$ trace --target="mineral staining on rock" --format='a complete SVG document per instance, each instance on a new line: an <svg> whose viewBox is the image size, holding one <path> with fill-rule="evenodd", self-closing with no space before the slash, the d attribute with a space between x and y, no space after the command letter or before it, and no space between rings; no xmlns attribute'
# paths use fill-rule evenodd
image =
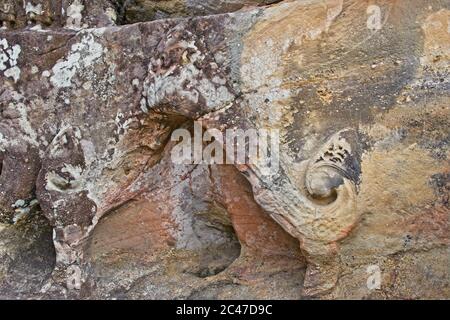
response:
<svg viewBox="0 0 450 320"><path fill-rule="evenodd" d="M380 1L378 10L368 10L369 3L350 0L306 1L136 1L126 7L125 2L50 1L38 0L0 7L0 93L0 252L21 260L20 247L30 246L44 258L42 265L30 258L29 270L41 269L39 282L25 281L25 297L114 298L449 298L448 223L449 219L448 192L449 42L449 6L441 1ZM179 165L172 163L170 134L177 128L192 130L194 120L201 120L206 129L277 129L280 133L280 169L274 179L266 179L258 165ZM36 238L47 237L41 248L38 242L7 244L6 238L16 239L36 226ZM11 268L15 261L5 260L0 266L0 281L18 281ZM238 11L231 13L112 26L140 20ZM17 297L17 287L0 284L0 296ZM367 285L373 271L380 272L378 286ZM368 19L379 19L380 27L368 28ZM52 240L55 252L47 247Z"/></svg>

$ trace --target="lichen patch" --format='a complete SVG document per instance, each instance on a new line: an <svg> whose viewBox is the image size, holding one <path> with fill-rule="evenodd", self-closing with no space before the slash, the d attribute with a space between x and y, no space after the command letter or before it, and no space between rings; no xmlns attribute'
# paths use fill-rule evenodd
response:
<svg viewBox="0 0 450 320"><path fill-rule="evenodd" d="M82 70L90 67L101 57L105 50L101 44L95 41L94 37L91 33L87 33L81 40L80 42L73 45L72 46L67 58L56 63L52 69L53 73L50 80L53 85L58 88L70 87L72 83L72 78L74 77L78 70Z"/></svg>
<svg viewBox="0 0 450 320"><path fill-rule="evenodd" d="M17 61L21 52L21 47L17 44L13 46L9 45L8 41L5 39L0 39L0 71L3 71L4 75L13 79L15 83L19 80L21 71L17 65Z"/></svg>

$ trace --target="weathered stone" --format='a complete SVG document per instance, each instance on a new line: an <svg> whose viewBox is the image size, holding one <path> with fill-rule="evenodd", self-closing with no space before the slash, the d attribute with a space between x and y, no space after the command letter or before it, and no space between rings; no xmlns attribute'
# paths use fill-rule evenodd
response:
<svg viewBox="0 0 450 320"><path fill-rule="evenodd" d="M89 27L100 27L114 24L117 17L114 5L107 0L88 1L84 0L3 0L0 4L0 25L7 29L23 28L25 27L36 30L44 28L56 28L63 27L69 29L79 29Z"/></svg>
<svg viewBox="0 0 450 320"><path fill-rule="evenodd" d="M13 224L30 215L37 205L53 227L56 266L39 293L48 297L197 298L301 298L307 296L326 298L449 298L448 239L450 55L450 5L439 1L380 1L375 8L364 1L296 1L213 16L162 20L114 27L118 8L122 8L118 19L138 20L168 17L240 10L245 1L223 2L212 8L194 1L180 8L177 1L137 1L130 5L105 2L85 9L88 15L78 16L84 3L76 1L60 3L41 1L43 10L30 14L25 6L10 5L0 18L7 29L0 32L0 221ZM259 164L219 165L175 165L171 160L171 132L180 127L192 130L192 121L201 121L205 129L278 129L280 134L280 169L270 179ZM380 272L381 285L374 288L367 284L373 272ZM24 28L30 22L50 29ZM129 19L136 5L145 10ZM11 296L11 287L1 287L5 296ZM382 13L378 25L371 12ZM27 287L31 295L36 294L35 285ZM249 6L263 1L250 1Z"/></svg>
<svg viewBox="0 0 450 320"><path fill-rule="evenodd" d="M38 30L42 28L63 28L77 30L92 27L103 27L118 24L127 24L169 18L207 15L237 11L241 9L272 4L281 0L97 0L93 1L89 0L1 0L0 5L0 27L8 29L27 28Z"/></svg>
<svg viewBox="0 0 450 320"><path fill-rule="evenodd" d="M52 231L46 219L41 214L37 213L29 217L25 217L13 225L0 225L0 299L7 299L39 298L40 294L39 292L42 286L50 275L55 265L55 252L53 246L51 235Z"/></svg>
<svg viewBox="0 0 450 320"><path fill-rule="evenodd" d="M119 1L118 10L121 14L122 19L122 23L132 23L159 19L175 17L197 16L233 12L245 8L267 5L281 1L279 0L192 0L168 0L164 1L152 0L136 0L134 1Z"/></svg>

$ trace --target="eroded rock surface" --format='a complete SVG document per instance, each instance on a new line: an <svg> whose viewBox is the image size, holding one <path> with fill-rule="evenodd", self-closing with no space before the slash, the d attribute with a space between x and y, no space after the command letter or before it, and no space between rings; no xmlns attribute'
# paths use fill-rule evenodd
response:
<svg viewBox="0 0 450 320"><path fill-rule="evenodd" d="M216 2L174 1L87 2L55 1L4 2L0 17L4 27L0 32L0 208L2 249L11 258L2 260L0 295L7 297L84 298L320 298L449 298L449 195L450 4L440 1L378 1L376 5L365 1L222 1ZM170 156L175 144L169 137L177 127L195 131L194 121L200 121L205 129L271 129L280 132L279 171L268 179L260 165L174 164ZM14 262L39 274L18 282ZM35 231L34 236L47 241L20 242L21 227ZM34 247L25 260L16 252L22 245ZM123 23L174 17L179 18L117 26ZM239 10L233 13L183 18Z"/></svg>
<svg viewBox="0 0 450 320"><path fill-rule="evenodd" d="M208 15L231 12L253 7L264 6L279 2L282 0L94 0L1 0L0 5L0 27L9 29L26 28L37 30L44 28L62 28L78 30L83 28L108 26L117 24L121 25L161 19Z"/></svg>

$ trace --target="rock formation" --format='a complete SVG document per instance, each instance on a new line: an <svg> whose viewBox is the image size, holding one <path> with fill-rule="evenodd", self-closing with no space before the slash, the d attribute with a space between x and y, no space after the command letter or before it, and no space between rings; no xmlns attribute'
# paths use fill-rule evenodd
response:
<svg viewBox="0 0 450 320"><path fill-rule="evenodd" d="M280 1L238 0L202 1L192 0L162 1L2 0L0 7L0 215L0 297L169 299L176 298L326 298L405 298L410 299L449 298L449 168L450 36L450 3L445 1L367 1L345 0ZM170 154L176 143L170 136L179 127L194 132L197 122L206 130L273 130L279 133L279 169L268 177L261 164L175 164Z"/></svg>

